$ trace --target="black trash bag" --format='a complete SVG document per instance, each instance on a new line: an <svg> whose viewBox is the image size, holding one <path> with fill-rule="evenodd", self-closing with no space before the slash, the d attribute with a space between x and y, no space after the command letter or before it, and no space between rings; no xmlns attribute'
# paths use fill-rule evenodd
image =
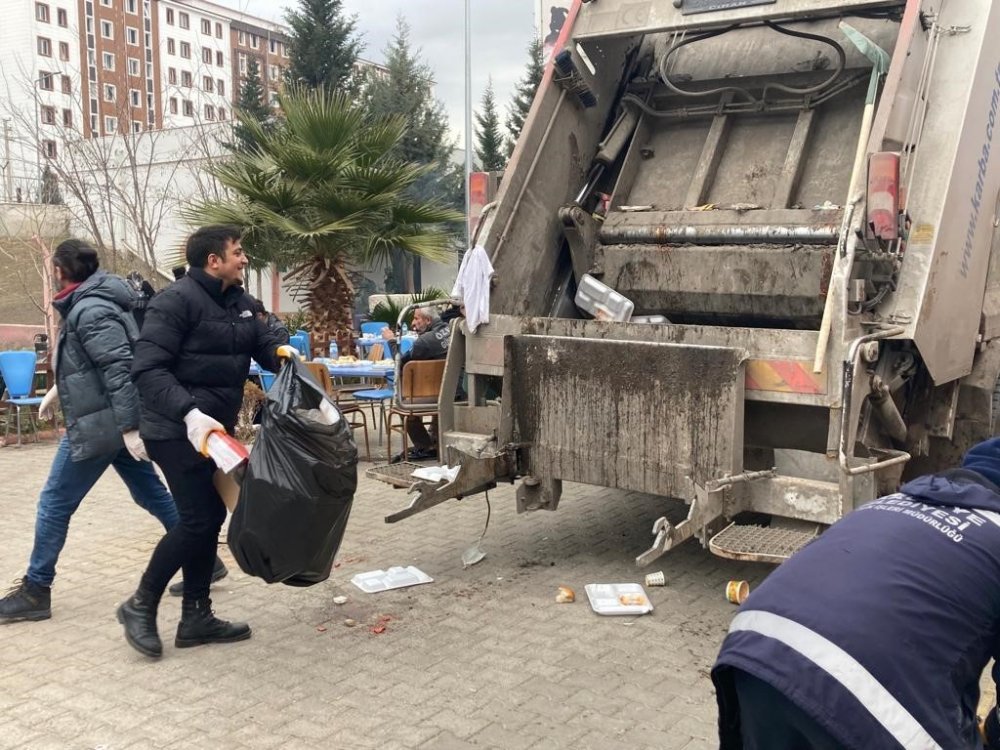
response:
<svg viewBox="0 0 1000 750"><path fill-rule="evenodd" d="M309 586L328 579L345 530L357 484L357 448L350 428L342 417L334 424L327 424L318 408L322 400L334 405L306 368L298 360L286 360L267 394L259 433L254 443L241 485L239 502L230 521L227 542L240 568L247 574L259 577L269 583L279 582L296 586Z"/></svg>

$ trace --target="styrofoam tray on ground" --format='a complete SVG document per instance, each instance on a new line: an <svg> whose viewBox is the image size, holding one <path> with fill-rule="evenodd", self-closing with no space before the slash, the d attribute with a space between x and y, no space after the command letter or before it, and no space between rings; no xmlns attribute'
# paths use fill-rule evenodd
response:
<svg viewBox="0 0 1000 750"><path fill-rule="evenodd" d="M375 593L388 590L402 588L432 582L433 578L414 566L401 567L395 566L385 570L377 570L357 574L351 579L351 583L366 593Z"/></svg>
<svg viewBox="0 0 1000 750"><path fill-rule="evenodd" d="M641 585L634 583L620 583L616 584L587 584L585 589L592 608L598 615L642 615L653 611L653 606ZM637 603L624 603L633 600Z"/></svg>

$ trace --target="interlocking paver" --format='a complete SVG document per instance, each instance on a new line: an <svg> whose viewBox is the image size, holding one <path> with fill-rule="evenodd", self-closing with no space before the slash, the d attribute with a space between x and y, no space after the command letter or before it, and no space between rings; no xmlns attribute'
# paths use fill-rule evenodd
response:
<svg viewBox="0 0 1000 750"><path fill-rule="evenodd" d="M385 525L382 517L405 503L405 494L362 477L337 566L330 581L307 589L268 585L239 571L224 547L220 550L232 573L212 590L219 615L252 623L254 638L235 644L177 651L172 642L181 606L177 598L164 598L159 621L166 652L161 662L149 662L126 646L113 611L135 586L161 531L155 521L132 503L119 479L110 472L95 488L74 518L53 593L53 618L45 622L0 625L0 750L11 748L278 750L282 748L579 748L654 747L693 750L712 746L716 715L708 673L733 611L722 595L730 577L760 581L769 568L718 560L692 542L674 551L654 568L665 570L668 586L648 589L657 611L643 619L600 618L590 611L583 588L589 582L642 581L632 560L650 544L652 522L666 511L675 520L685 510L650 497L569 484L558 512L516 515L511 486L491 491L492 517L483 545L488 557L478 565L463 570L460 553L481 534L487 511L481 497L448 503L399 524ZM35 503L54 451L53 444L0 449L4 543L0 548L0 577L15 578L22 573L31 547ZM432 584L370 597L348 583L357 572L413 563L435 578ZM573 586L579 601L569 606L554 603L559 585ZM369 628L384 614L390 617L385 634L372 634ZM341 593L350 599L340 607L332 602Z"/></svg>

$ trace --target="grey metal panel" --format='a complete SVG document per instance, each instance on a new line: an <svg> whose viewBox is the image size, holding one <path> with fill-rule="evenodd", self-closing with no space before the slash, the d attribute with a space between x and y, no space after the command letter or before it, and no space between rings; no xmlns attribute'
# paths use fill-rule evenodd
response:
<svg viewBox="0 0 1000 750"><path fill-rule="evenodd" d="M915 179L906 208L913 223L902 266L897 292L878 310L884 317L905 324L936 384L964 376L971 370L980 320L1000 177L999 127L1000 111L1000 47L996 43L995 31L1000 25L1000 4L986 0L952 0L942 7L939 22L943 25L971 25L969 32L942 37L931 79L923 138L916 155Z"/></svg>
<svg viewBox="0 0 1000 750"><path fill-rule="evenodd" d="M527 446L533 475L679 497L690 497L691 481L703 485L710 480L740 472L742 467L743 371L744 352L738 349L536 336L513 336L506 338L504 392L518 394L517 398L502 401L512 429L511 441Z"/></svg>
<svg viewBox="0 0 1000 750"><path fill-rule="evenodd" d="M573 38L578 40L593 37L642 34L696 28L713 28L747 21L809 17L826 14L848 13L882 7L898 7L904 4L901 0L841 0L837 3L826 0L779 0L774 4L735 9L695 15L684 15L681 10L665 0L603 0L584 5L573 31Z"/></svg>

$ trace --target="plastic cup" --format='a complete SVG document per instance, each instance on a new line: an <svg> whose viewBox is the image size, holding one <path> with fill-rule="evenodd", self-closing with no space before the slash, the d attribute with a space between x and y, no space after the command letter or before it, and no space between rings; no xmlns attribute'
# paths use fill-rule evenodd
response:
<svg viewBox="0 0 1000 750"><path fill-rule="evenodd" d="M732 580L727 583L726 590L726 597L729 602L739 605L745 601L749 594L749 585L747 581L743 580Z"/></svg>
<svg viewBox="0 0 1000 750"><path fill-rule="evenodd" d="M660 570L659 572L650 573L645 576L645 585L650 587L665 586L665 574Z"/></svg>

